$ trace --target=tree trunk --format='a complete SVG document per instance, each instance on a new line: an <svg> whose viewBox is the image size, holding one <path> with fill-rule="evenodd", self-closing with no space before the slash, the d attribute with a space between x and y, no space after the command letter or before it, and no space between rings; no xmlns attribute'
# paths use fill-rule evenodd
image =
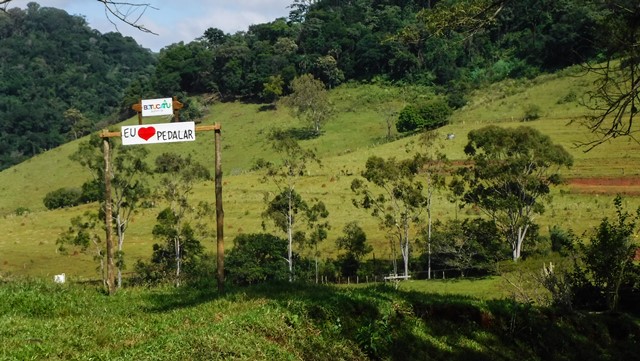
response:
<svg viewBox="0 0 640 361"><path fill-rule="evenodd" d="M404 277L408 276L409 258L409 231L408 218L407 220L404 216L403 223L403 230L404 246L402 250L403 259L404 263Z"/></svg>
<svg viewBox="0 0 640 361"><path fill-rule="evenodd" d="M178 236L174 241L175 250L176 256L176 286L180 286L180 282L181 264L181 259L180 240Z"/></svg>
<svg viewBox="0 0 640 361"><path fill-rule="evenodd" d="M522 246L524 239L528 230L529 225L525 225L524 227L518 227L517 239L516 239L514 244L513 245L513 259L514 261L518 261L520 259Z"/></svg>
<svg viewBox="0 0 640 361"><path fill-rule="evenodd" d="M288 200L288 213L287 217L288 225L288 252L289 274L289 282L293 282L293 270L292 266L293 262L292 257L292 252L293 224L292 207L293 209L292 200L292 196L293 196L291 187L289 189Z"/></svg>
<svg viewBox="0 0 640 361"><path fill-rule="evenodd" d="M428 226L428 279L431 279L431 241L432 227L431 206L431 193L429 193L427 204Z"/></svg>
<svg viewBox="0 0 640 361"><path fill-rule="evenodd" d="M118 240L118 251L117 274L117 288L122 288L122 256L124 239L123 224L119 214L116 217L117 234Z"/></svg>

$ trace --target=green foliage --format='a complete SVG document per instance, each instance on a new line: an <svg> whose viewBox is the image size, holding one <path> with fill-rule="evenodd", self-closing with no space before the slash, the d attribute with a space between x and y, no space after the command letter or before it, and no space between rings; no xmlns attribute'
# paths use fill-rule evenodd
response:
<svg viewBox="0 0 640 361"><path fill-rule="evenodd" d="M622 197L617 196L614 201L617 219L611 220L605 216L588 243L579 242L580 262L575 264L575 268L572 274L572 283L576 306L599 309L616 310L623 301L622 296L630 297L640 292L638 285L640 281L640 268L634 261L635 252L638 248L638 243L635 239L638 227L637 223L640 218L640 207L634 216L622 208ZM626 303L635 309L634 301Z"/></svg>
<svg viewBox="0 0 640 361"><path fill-rule="evenodd" d="M522 127L511 129L494 126L488 126L468 133L469 141L464 150L471 162L468 166L457 171L460 178L451 182L452 189L467 204L475 205L495 222L512 248L514 261L520 257L522 244L535 214L541 214L544 210L543 202L548 196L552 187L561 183L559 171L560 167L570 167L573 163L572 157L562 146L552 143L549 137L532 128ZM464 184L467 188L460 187Z"/></svg>
<svg viewBox="0 0 640 361"><path fill-rule="evenodd" d="M54 209L61 208L73 207L79 205L81 201L81 191L76 188L60 188L46 194L43 200L45 207L50 210Z"/></svg>
<svg viewBox="0 0 640 361"><path fill-rule="evenodd" d="M344 236L337 238L336 243L339 250L344 250L351 255L357 260L359 260L374 249L367 243L366 232L359 226L357 222L353 221L347 224L343 229Z"/></svg>
<svg viewBox="0 0 640 361"><path fill-rule="evenodd" d="M299 193L294 190L285 190L278 194L268 203L266 208L262 215L264 219L272 220L276 228L285 234L299 223L299 216L305 216L308 206ZM263 228L267 227L263 222Z"/></svg>
<svg viewBox="0 0 640 361"><path fill-rule="evenodd" d="M61 233L57 239L56 243L59 252L63 255L68 255L71 248L76 252L89 253L93 255L93 259L98 264L97 269L104 283L106 280L106 276L104 267L105 253L102 241L101 234L103 234L103 220L99 218L98 212L90 212L88 211L80 216L73 217L70 222L68 229Z"/></svg>
<svg viewBox="0 0 640 361"><path fill-rule="evenodd" d="M274 76L269 76L268 81L263 84L264 88L262 95L267 101L274 102L283 94L284 90L284 81L281 75Z"/></svg>
<svg viewBox="0 0 640 361"><path fill-rule="evenodd" d="M398 119L396 123L396 128L398 132L403 133L407 132L414 131L420 127L424 122L423 118L421 116L419 111L415 105L408 105L400 111Z"/></svg>
<svg viewBox="0 0 640 361"><path fill-rule="evenodd" d="M560 253L562 255L567 255L569 251L574 250L575 246L576 237L571 229L566 230L557 225L555 225L549 229L549 235L551 243L551 247L552 251Z"/></svg>
<svg viewBox="0 0 640 361"><path fill-rule="evenodd" d="M225 258L225 268L228 279L233 283L242 285L273 281L284 281L289 277L287 262L287 240L268 234L263 233L261 234L243 234L236 236L233 242L234 246Z"/></svg>
<svg viewBox="0 0 640 361"><path fill-rule="evenodd" d="M367 160L362 176L366 182L359 178L352 179L351 188L356 197L352 201L355 207L369 210L372 216L378 220L380 226L387 234L393 253L394 273L397 273L396 258L397 254L396 241L398 243L404 264L404 274L408 276L409 260L409 231L411 223L418 221L418 216L427 204L428 199L423 192L423 184L416 177L422 164L422 156L398 161L394 158L384 159L377 156L371 156Z"/></svg>
<svg viewBox="0 0 640 361"><path fill-rule="evenodd" d="M525 106L525 107L523 119L525 122L539 119L541 115L541 108L537 105L533 104L529 104Z"/></svg>
<svg viewBox="0 0 640 361"><path fill-rule="evenodd" d="M311 129L319 136L321 128L331 117L332 109L324 83L320 80L317 80L312 74L305 74L294 79L291 84L291 94L283 100L283 104L290 108L294 116L309 123Z"/></svg>
<svg viewBox="0 0 640 361"><path fill-rule="evenodd" d="M162 241L153 245L153 251L150 262L146 263L139 260L135 265L136 282L147 284L154 284L174 281L177 285L186 280L192 280L200 276L199 270L204 260L204 248L197 238L194 230L189 223L179 224L182 220L169 207L158 213L157 222L152 231L154 237Z"/></svg>
<svg viewBox="0 0 640 361"><path fill-rule="evenodd" d="M398 121L396 124L396 129L401 133L424 129L425 130L434 130L447 124L452 113L452 110L444 99L438 99L419 105L408 105L400 112Z"/></svg>
<svg viewBox="0 0 640 361"><path fill-rule="evenodd" d="M35 3L27 10L13 8L0 14L0 74L0 93L4 95L0 100L0 170L4 168L86 134L93 129L100 119L109 117L120 108L121 98L131 79L149 72L149 66L153 67L154 57L149 51L142 48L131 38L116 32L101 34L90 28L83 17L69 14L53 7L40 7Z"/></svg>
<svg viewBox="0 0 640 361"><path fill-rule="evenodd" d="M431 242L432 257L435 264L447 268L453 268L459 271L462 277L471 272L478 274L484 274L490 272L491 267L495 262L505 259L508 255L508 250L505 250L498 235L498 230L493 222L477 218L476 219L452 220L445 222L436 221L433 226ZM423 230L423 249L426 245L425 235Z"/></svg>
<svg viewBox="0 0 640 361"><path fill-rule="evenodd" d="M203 248L199 238L209 235L208 218L214 209L208 202L199 202L196 206L191 203L193 187L198 182L211 179L210 171L201 164L193 160L190 156L184 157L180 155L165 152L156 158L156 168L164 174L160 182L157 194L169 205L158 214L152 233L156 238L164 242L154 244L152 257L149 263L138 261L136 265L137 281L144 283L154 283L172 281L178 286L184 281L191 281L202 274L202 266L206 259ZM197 223L193 227L192 222Z"/></svg>
<svg viewBox="0 0 640 361"><path fill-rule="evenodd" d="M14 214L17 216L21 216L26 215L32 212L31 211L29 208L25 207L18 207L14 210Z"/></svg>
<svg viewBox="0 0 640 361"><path fill-rule="evenodd" d="M186 122L188 121L192 121L199 124L202 120L201 119L205 114L205 109L204 107L197 98L182 96L184 97L179 97L184 107L180 111L180 121Z"/></svg>
<svg viewBox="0 0 640 361"><path fill-rule="evenodd" d="M362 258L373 250L372 246L368 244L366 235L363 229L354 221L347 223L343 229L344 236L337 238L336 243L338 249L347 251L347 252L339 257L339 262L341 263L342 275L345 277L356 276L360 267L360 262Z"/></svg>

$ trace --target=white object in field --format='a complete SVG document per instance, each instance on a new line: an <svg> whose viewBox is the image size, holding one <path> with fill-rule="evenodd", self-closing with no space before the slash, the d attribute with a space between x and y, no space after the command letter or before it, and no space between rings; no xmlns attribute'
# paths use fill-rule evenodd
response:
<svg viewBox="0 0 640 361"><path fill-rule="evenodd" d="M61 273L63 274L54 275L54 282L60 284L65 283L66 279L66 277L65 273Z"/></svg>

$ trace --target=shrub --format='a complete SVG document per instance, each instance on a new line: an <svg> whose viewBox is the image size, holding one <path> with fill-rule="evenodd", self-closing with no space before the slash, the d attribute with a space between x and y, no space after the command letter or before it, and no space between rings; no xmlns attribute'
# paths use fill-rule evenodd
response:
<svg viewBox="0 0 640 361"><path fill-rule="evenodd" d="M22 216L27 214L31 212L32 211L28 208L20 206L21 207L16 208L14 212L15 215L18 216Z"/></svg>
<svg viewBox="0 0 640 361"><path fill-rule="evenodd" d="M419 128L422 124L423 120L417 108L413 105L408 105L400 112L398 120L396 123L396 127L397 131L401 133L413 131Z"/></svg>
<svg viewBox="0 0 640 361"><path fill-rule="evenodd" d="M82 187L80 201L83 203L89 203L97 201L100 201L104 199L104 184L101 180L94 179L83 184Z"/></svg>
<svg viewBox="0 0 640 361"><path fill-rule="evenodd" d="M532 121L540 118L541 114L541 109L538 105L532 104L530 104L525 107L525 113L523 119L523 121Z"/></svg>
<svg viewBox="0 0 640 361"><path fill-rule="evenodd" d="M240 284L253 284L267 281L282 280L288 279L288 268L286 260L288 244L286 240L270 234L260 233L262 234L240 234L234 240L234 246L228 255L225 261L225 267L228 273L228 277L233 283Z"/></svg>
<svg viewBox="0 0 640 361"><path fill-rule="evenodd" d="M429 102L423 105L419 108L419 112L424 122L422 127L429 130L438 128L447 124L452 113L452 111L446 101L440 99Z"/></svg>
<svg viewBox="0 0 640 361"><path fill-rule="evenodd" d="M615 310L619 305L621 297L638 296L640 280L640 267L634 261L634 254L638 246L634 238L638 228L637 222L640 218L640 207L634 215L622 209L622 198L618 195L614 201L617 216L616 220L603 219L588 243L577 243L581 254L580 262L576 262L574 271L571 276L576 306L591 309L602 309Z"/></svg>
<svg viewBox="0 0 640 361"><path fill-rule="evenodd" d="M43 200L45 207L50 210L54 209L70 207L76 206L81 203L81 191L76 188L60 188L51 192L47 193Z"/></svg>
<svg viewBox="0 0 640 361"><path fill-rule="evenodd" d="M437 99L418 106L409 104L400 112L398 120L396 124L396 129L401 133L424 129L430 130L438 128L447 124L452 113L452 110L445 100Z"/></svg>

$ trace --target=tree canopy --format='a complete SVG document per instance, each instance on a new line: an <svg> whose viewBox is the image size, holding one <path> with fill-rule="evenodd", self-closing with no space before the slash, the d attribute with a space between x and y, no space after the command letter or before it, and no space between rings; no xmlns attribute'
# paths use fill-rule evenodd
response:
<svg viewBox="0 0 640 361"><path fill-rule="evenodd" d="M561 184L560 167L570 167L573 163L571 155L561 146L553 143L549 137L530 127L506 128L495 126L488 126L468 133L469 140L464 150L469 160L468 165L457 172L462 177L452 182L452 187L462 198L465 203L475 205L495 222L511 246L514 260L518 260L521 255L522 245L528 230L532 224L534 215L544 212L543 200L548 196L552 186Z"/></svg>

